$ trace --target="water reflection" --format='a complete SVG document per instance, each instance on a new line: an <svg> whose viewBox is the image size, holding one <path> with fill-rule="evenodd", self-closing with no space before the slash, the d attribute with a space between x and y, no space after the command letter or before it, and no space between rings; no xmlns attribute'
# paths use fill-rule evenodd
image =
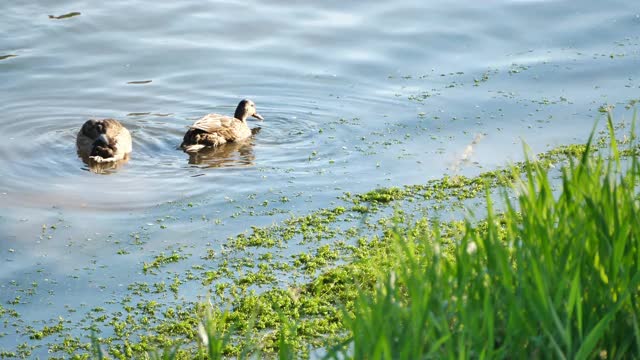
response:
<svg viewBox="0 0 640 360"><path fill-rule="evenodd" d="M223 145L211 148L206 148L194 153L189 153L189 158L188 163L194 165L199 165L206 168L228 167L247 166L253 166L255 162L254 145L254 136L260 131L260 127L251 129L252 133L252 137L242 141L225 143Z"/></svg>

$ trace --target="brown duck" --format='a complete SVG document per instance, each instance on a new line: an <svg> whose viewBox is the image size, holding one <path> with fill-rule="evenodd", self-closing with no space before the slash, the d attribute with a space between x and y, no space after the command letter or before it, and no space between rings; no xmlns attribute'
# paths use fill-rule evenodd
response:
<svg viewBox="0 0 640 360"><path fill-rule="evenodd" d="M77 136L77 141L78 153L83 157L98 163L107 162L114 162L125 158L132 150L132 140L129 131L118 121L114 119L107 119L97 120L91 119L84 123Z"/></svg>
<svg viewBox="0 0 640 360"><path fill-rule="evenodd" d="M240 141L248 138L253 134L247 124L246 119L251 116L263 121L263 117L257 113L255 105L251 100L245 99L238 104L235 113L233 117L217 114L208 114L196 121L185 134L182 143L180 147L187 152L194 152L207 147L215 147L230 142Z"/></svg>

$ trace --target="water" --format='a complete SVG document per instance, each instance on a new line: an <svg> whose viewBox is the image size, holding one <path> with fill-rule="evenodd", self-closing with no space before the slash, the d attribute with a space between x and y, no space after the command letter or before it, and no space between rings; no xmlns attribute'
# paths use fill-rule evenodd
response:
<svg viewBox="0 0 640 360"><path fill-rule="evenodd" d="M556 145L583 141L600 115L598 107L615 103L618 119L632 117L623 105L638 97L640 85L640 10L635 1L472 1L373 1L369 2L331 1L297 4L286 1L180 1L169 5L147 0L98 2L74 1L56 4L40 0L27 3L4 1L0 6L0 56L17 55L0 60L0 252L3 263L0 273L0 304L19 310L25 323L39 324L63 314L65 307L93 308L122 295L130 281L142 277L141 264L172 244L188 246L196 253L208 242L223 244L226 238L252 226L270 224L286 216L248 216L244 210L268 202L285 212L303 214L331 203L345 191L360 192L383 186L419 183L453 172L471 174L520 159L523 140L537 153ZM249 124L260 129L251 142L192 157L176 149L188 125L207 112L231 114L241 98L252 98L266 121ZM75 135L86 119L105 117L117 118L132 132L134 149L129 162L96 175L76 156ZM9 328L0 329L0 348L11 349L28 339ZM130 233L143 232L149 236L144 246L130 246ZM473 140L478 139L467 162L459 161ZM24 295L24 289L37 282L35 295ZM48 18L73 12L81 14L61 19ZM129 254L123 257L115 252L126 245ZM170 226L159 228L165 216L170 216ZM193 220L205 216L218 222ZM19 304L6 304L21 295Z"/></svg>

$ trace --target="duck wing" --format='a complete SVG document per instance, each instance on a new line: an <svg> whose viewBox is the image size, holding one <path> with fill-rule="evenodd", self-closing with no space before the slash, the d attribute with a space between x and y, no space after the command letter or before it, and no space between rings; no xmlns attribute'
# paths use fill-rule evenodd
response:
<svg viewBox="0 0 640 360"><path fill-rule="evenodd" d="M235 121L241 121L231 117L227 116L218 114L208 114L203 117L190 126L191 129L198 129L210 133L219 132L219 131L232 128Z"/></svg>
<svg viewBox="0 0 640 360"><path fill-rule="evenodd" d="M126 129L118 120L112 119L103 119L101 121L104 127L105 134L111 139L115 139L124 131L126 131Z"/></svg>

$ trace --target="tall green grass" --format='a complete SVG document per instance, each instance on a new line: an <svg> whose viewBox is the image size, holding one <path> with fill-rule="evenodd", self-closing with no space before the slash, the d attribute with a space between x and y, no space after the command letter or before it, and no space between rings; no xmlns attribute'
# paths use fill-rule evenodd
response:
<svg viewBox="0 0 640 360"><path fill-rule="evenodd" d="M611 359L640 357L639 317L640 313L640 205L637 188L640 171L636 155L623 164L618 152L616 142L611 140L611 157L589 157L591 141L580 159L571 160L562 170L561 182L554 192L548 168L527 160L522 181L515 185L517 200L511 200L507 191L502 196L506 207L499 216L495 213L491 197L487 195L487 219L479 224L467 222L464 237L448 256L438 249L439 236L396 231L391 254L395 261L374 295L362 294L356 302L354 316L348 318L346 325L352 335L349 345L331 356L361 359L485 358L549 358L570 359L603 358Z"/></svg>

